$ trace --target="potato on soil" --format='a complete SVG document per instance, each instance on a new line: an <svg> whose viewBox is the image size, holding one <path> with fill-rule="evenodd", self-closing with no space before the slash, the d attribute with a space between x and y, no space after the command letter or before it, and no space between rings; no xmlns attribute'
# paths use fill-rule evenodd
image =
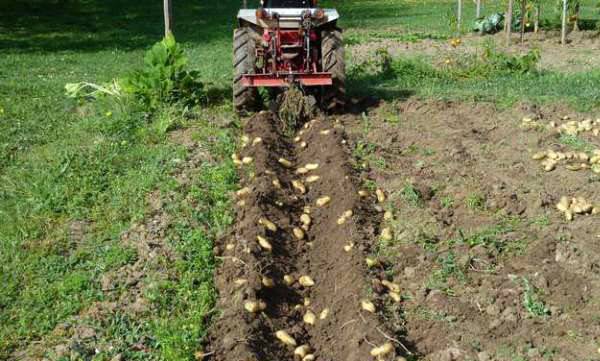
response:
<svg viewBox="0 0 600 361"><path fill-rule="evenodd" d="M268 240L264 237L259 235L257 237L258 244L259 242L260 247L269 252L273 251L272 250L272 246Z"/></svg>
<svg viewBox="0 0 600 361"><path fill-rule="evenodd" d="M278 178L274 178L272 182L272 184L275 188L280 189L282 188L280 181Z"/></svg>
<svg viewBox="0 0 600 361"><path fill-rule="evenodd" d="M275 286L275 283L273 279L269 277L263 276L262 279L262 283L264 287L271 288Z"/></svg>
<svg viewBox="0 0 600 361"><path fill-rule="evenodd" d="M391 229L388 227L386 227L382 229L381 236L380 235L381 240L386 241L386 242L391 241L393 237Z"/></svg>
<svg viewBox="0 0 600 361"><path fill-rule="evenodd" d="M307 142L303 141L299 144L300 148L306 148L307 146Z"/></svg>
<svg viewBox="0 0 600 361"><path fill-rule="evenodd" d="M251 192L249 187L244 187L242 188L236 192L236 194L239 198L240 197L250 194Z"/></svg>
<svg viewBox="0 0 600 361"><path fill-rule="evenodd" d="M292 337L284 330L280 330L275 333L275 335L280 341L286 345L291 346L295 346L297 345L296 340Z"/></svg>
<svg viewBox="0 0 600 361"><path fill-rule="evenodd" d="M307 354L303 359L302 357L302 361L314 361L316 359L314 354Z"/></svg>
<svg viewBox="0 0 600 361"><path fill-rule="evenodd" d="M381 282L383 286L384 286L393 292L400 293L400 287L399 285L386 280L382 280Z"/></svg>
<svg viewBox="0 0 600 361"><path fill-rule="evenodd" d="M319 168L319 164L317 163L309 163L307 164L306 164L304 168L305 168L310 171L315 170Z"/></svg>
<svg viewBox="0 0 600 361"><path fill-rule="evenodd" d="M303 358L311 351L310 346L306 345L300 345L302 346L298 346L294 351L294 355L301 357L299 358Z"/></svg>
<svg viewBox="0 0 600 361"><path fill-rule="evenodd" d="M322 310L319 316L319 319L322 320L326 319L328 316L330 311L329 308L326 308Z"/></svg>
<svg viewBox="0 0 600 361"><path fill-rule="evenodd" d="M310 287L314 286L315 282L314 281L310 276L306 275L299 277L299 284L303 286L304 287Z"/></svg>
<svg viewBox="0 0 600 361"><path fill-rule="evenodd" d="M390 297L393 301L397 303L401 302L401 296L400 294L396 292L391 291L388 293Z"/></svg>
<svg viewBox="0 0 600 361"><path fill-rule="evenodd" d="M304 314L303 319L304 323L311 325L314 325L316 320L316 316L312 311L309 310Z"/></svg>
<svg viewBox="0 0 600 361"><path fill-rule="evenodd" d="M358 193L359 196L362 197L367 197L369 195L368 191L364 190L359 190Z"/></svg>
<svg viewBox="0 0 600 361"><path fill-rule="evenodd" d="M328 135L330 132L330 130L328 129L324 130L321 130L320 133L322 135Z"/></svg>
<svg viewBox="0 0 600 361"><path fill-rule="evenodd" d="M389 342L377 347L373 348L370 353L372 357L373 356L376 357L380 357L384 356L388 354L394 350L394 346Z"/></svg>
<svg viewBox="0 0 600 361"><path fill-rule="evenodd" d="M234 284L239 287L240 286L242 286L248 283L247 279L246 279L239 278L234 280Z"/></svg>
<svg viewBox="0 0 600 361"><path fill-rule="evenodd" d="M292 162L284 158L279 158L278 162L282 165L287 168L291 168L292 166Z"/></svg>
<svg viewBox="0 0 600 361"><path fill-rule="evenodd" d="M367 257L365 260L366 263L368 268L370 268L375 267L379 265L379 260L375 259L377 258Z"/></svg>
<svg viewBox="0 0 600 361"><path fill-rule="evenodd" d="M353 249L354 245L354 243L350 242L350 243L344 246L344 250L345 252L349 252Z"/></svg>
<svg viewBox="0 0 600 361"><path fill-rule="evenodd" d="M311 218L308 214L304 213L300 216L300 220L302 224L306 226L310 226L311 222Z"/></svg>
<svg viewBox="0 0 600 361"><path fill-rule="evenodd" d="M244 307L247 312L251 313L255 313L263 311L266 309L266 304L264 301L260 300L258 301L247 301L244 303Z"/></svg>
<svg viewBox="0 0 600 361"><path fill-rule="evenodd" d="M322 196L324 197L321 197L316 200L316 204L317 206L322 207L326 205L331 202L331 197L327 196Z"/></svg>
<svg viewBox="0 0 600 361"><path fill-rule="evenodd" d="M255 137L252 142L253 147L254 146L262 142L262 138L260 137Z"/></svg>
<svg viewBox="0 0 600 361"><path fill-rule="evenodd" d="M304 239L305 235L304 231L300 228L296 227L293 228L293 233L296 239L300 240Z"/></svg>
<svg viewBox="0 0 600 361"><path fill-rule="evenodd" d="M243 147L247 146L247 145L249 141L249 136L247 135L242 135L241 140L241 146Z"/></svg>
<svg viewBox="0 0 600 361"><path fill-rule="evenodd" d="M242 164L247 165L253 162L253 159L254 158L246 156L248 157L243 157L242 160Z"/></svg>
<svg viewBox="0 0 600 361"><path fill-rule="evenodd" d="M294 284L295 280L291 275L284 275L283 280L284 284L287 284L285 285L290 286Z"/></svg>
<svg viewBox="0 0 600 361"><path fill-rule="evenodd" d="M306 177L305 181L307 182L305 183L313 183L319 180L320 178L320 176L316 175L313 175Z"/></svg>
<svg viewBox="0 0 600 361"><path fill-rule="evenodd" d="M262 225L269 230L273 232L276 232L277 230L277 226L272 222L266 218L260 218L258 222L258 223Z"/></svg>
<svg viewBox="0 0 600 361"><path fill-rule="evenodd" d="M302 182L298 180L293 180L292 183L293 188L300 192L302 194L306 193L306 188Z"/></svg>
<svg viewBox="0 0 600 361"><path fill-rule="evenodd" d="M385 194L383 190L378 188L377 190L376 188L376 196L379 203L383 203L385 200L386 199Z"/></svg>
<svg viewBox="0 0 600 361"><path fill-rule="evenodd" d="M372 302L368 300L362 300L361 303L361 309L368 312L375 313L376 311L375 305Z"/></svg>
<svg viewBox="0 0 600 361"><path fill-rule="evenodd" d="M296 169L296 173L301 175L304 174L308 173L310 171L307 168L303 167Z"/></svg>

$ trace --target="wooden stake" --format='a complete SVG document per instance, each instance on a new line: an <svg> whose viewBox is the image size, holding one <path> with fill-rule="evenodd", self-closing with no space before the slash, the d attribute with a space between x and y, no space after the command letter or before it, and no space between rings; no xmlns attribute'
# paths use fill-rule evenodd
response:
<svg viewBox="0 0 600 361"><path fill-rule="evenodd" d="M526 16L526 0L521 0L521 15L520 34L520 39L522 45L524 42L524 37Z"/></svg>
<svg viewBox="0 0 600 361"><path fill-rule="evenodd" d="M457 29L459 33L461 31L462 15L463 0L458 0L457 19Z"/></svg>
<svg viewBox="0 0 600 361"><path fill-rule="evenodd" d="M478 20L481 16L481 0L476 0L476 17Z"/></svg>
<svg viewBox="0 0 600 361"><path fill-rule="evenodd" d="M512 25L513 11L513 0L508 0L508 7L506 19L506 45L509 46L511 42Z"/></svg>
<svg viewBox="0 0 600 361"><path fill-rule="evenodd" d="M561 37L561 44L564 45L566 44L566 40L567 22L567 1L569 0L563 0L562 18Z"/></svg>
<svg viewBox="0 0 600 361"><path fill-rule="evenodd" d="M163 0L164 14L165 32L165 36L172 32L172 24L173 26L172 17L172 5L171 0Z"/></svg>
<svg viewBox="0 0 600 361"><path fill-rule="evenodd" d="M537 34L539 30L539 24L540 12L541 2L542 1L538 0L535 6L534 13L534 33L536 33Z"/></svg>

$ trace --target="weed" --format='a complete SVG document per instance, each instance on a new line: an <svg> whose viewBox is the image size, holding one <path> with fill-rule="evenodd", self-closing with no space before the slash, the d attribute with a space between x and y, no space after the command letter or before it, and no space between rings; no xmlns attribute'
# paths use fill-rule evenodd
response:
<svg viewBox="0 0 600 361"><path fill-rule="evenodd" d="M413 206L422 206L423 202L423 199L421 194L419 190L414 187L415 186L409 183L406 183L402 189L401 191L401 195L403 199Z"/></svg>
<svg viewBox="0 0 600 361"><path fill-rule="evenodd" d="M560 139L559 137L559 142L569 147L575 151L588 152L592 152L596 147L590 143L576 135L561 134Z"/></svg>
<svg viewBox="0 0 600 361"><path fill-rule="evenodd" d="M549 310L541 299L539 292L534 286L532 286L527 278L523 277L522 280L524 290L523 293L522 305L529 314L529 315L537 317L541 317L549 315L550 311Z"/></svg>
<svg viewBox="0 0 600 361"><path fill-rule="evenodd" d="M442 197L440 201L443 208L447 208L445 209L451 208L453 207L455 202L454 198L450 195L445 195L447 196Z"/></svg>
<svg viewBox="0 0 600 361"><path fill-rule="evenodd" d="M486 197L479 193L470 193L465 199L465 205L468 209L473 210L483 210L485 206Z"/></svg>

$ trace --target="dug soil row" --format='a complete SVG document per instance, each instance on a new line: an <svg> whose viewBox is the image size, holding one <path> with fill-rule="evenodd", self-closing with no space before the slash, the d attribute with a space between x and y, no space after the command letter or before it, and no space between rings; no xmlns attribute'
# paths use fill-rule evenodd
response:
<svg viewBox="0 0 600 361"><path fill-rule="evenodd" d="M240 164L244 187L238 192L237 221L231 235L223 239L217 250L223 262L215 278L220 294L218 308L223 311L211 332L210 345L213 360L369 360L378 352L380 360L391 360L403 351L392 331L383 324L378 311L384 308L383 303L391 302L386 291L376 297L371 291L371 279L382 279L377 267L368 268L365 259L372 250L380 219L376 210L376 199L372 193L360 192L358 175L354 174L343 131L330 121L316 120L306 123L293 140L284 136L283 125L273 113L261 112L246 122L242 153L233 159Z"/></svg>

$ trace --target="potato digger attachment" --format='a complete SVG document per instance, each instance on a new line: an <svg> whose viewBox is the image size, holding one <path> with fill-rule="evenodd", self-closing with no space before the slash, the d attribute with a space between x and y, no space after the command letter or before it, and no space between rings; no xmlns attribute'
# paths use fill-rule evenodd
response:
<svg viewBox="0 0 600 361"><path fill-rule="evenodd" d="M323 110L333 112L343 109L345 102L345 74L344 49L341 32L337 26L338 12L334 9L324 9L317 7L316 0L262 0L261 5L258 9L241 9L237 15L239 26L234 30L233 51L234 80L233 85L233 98L235 110L240 114L257 110L262 103L258 88L267 86L273 93L292 86L298 86L306 93L315 97Z"/></svg>

